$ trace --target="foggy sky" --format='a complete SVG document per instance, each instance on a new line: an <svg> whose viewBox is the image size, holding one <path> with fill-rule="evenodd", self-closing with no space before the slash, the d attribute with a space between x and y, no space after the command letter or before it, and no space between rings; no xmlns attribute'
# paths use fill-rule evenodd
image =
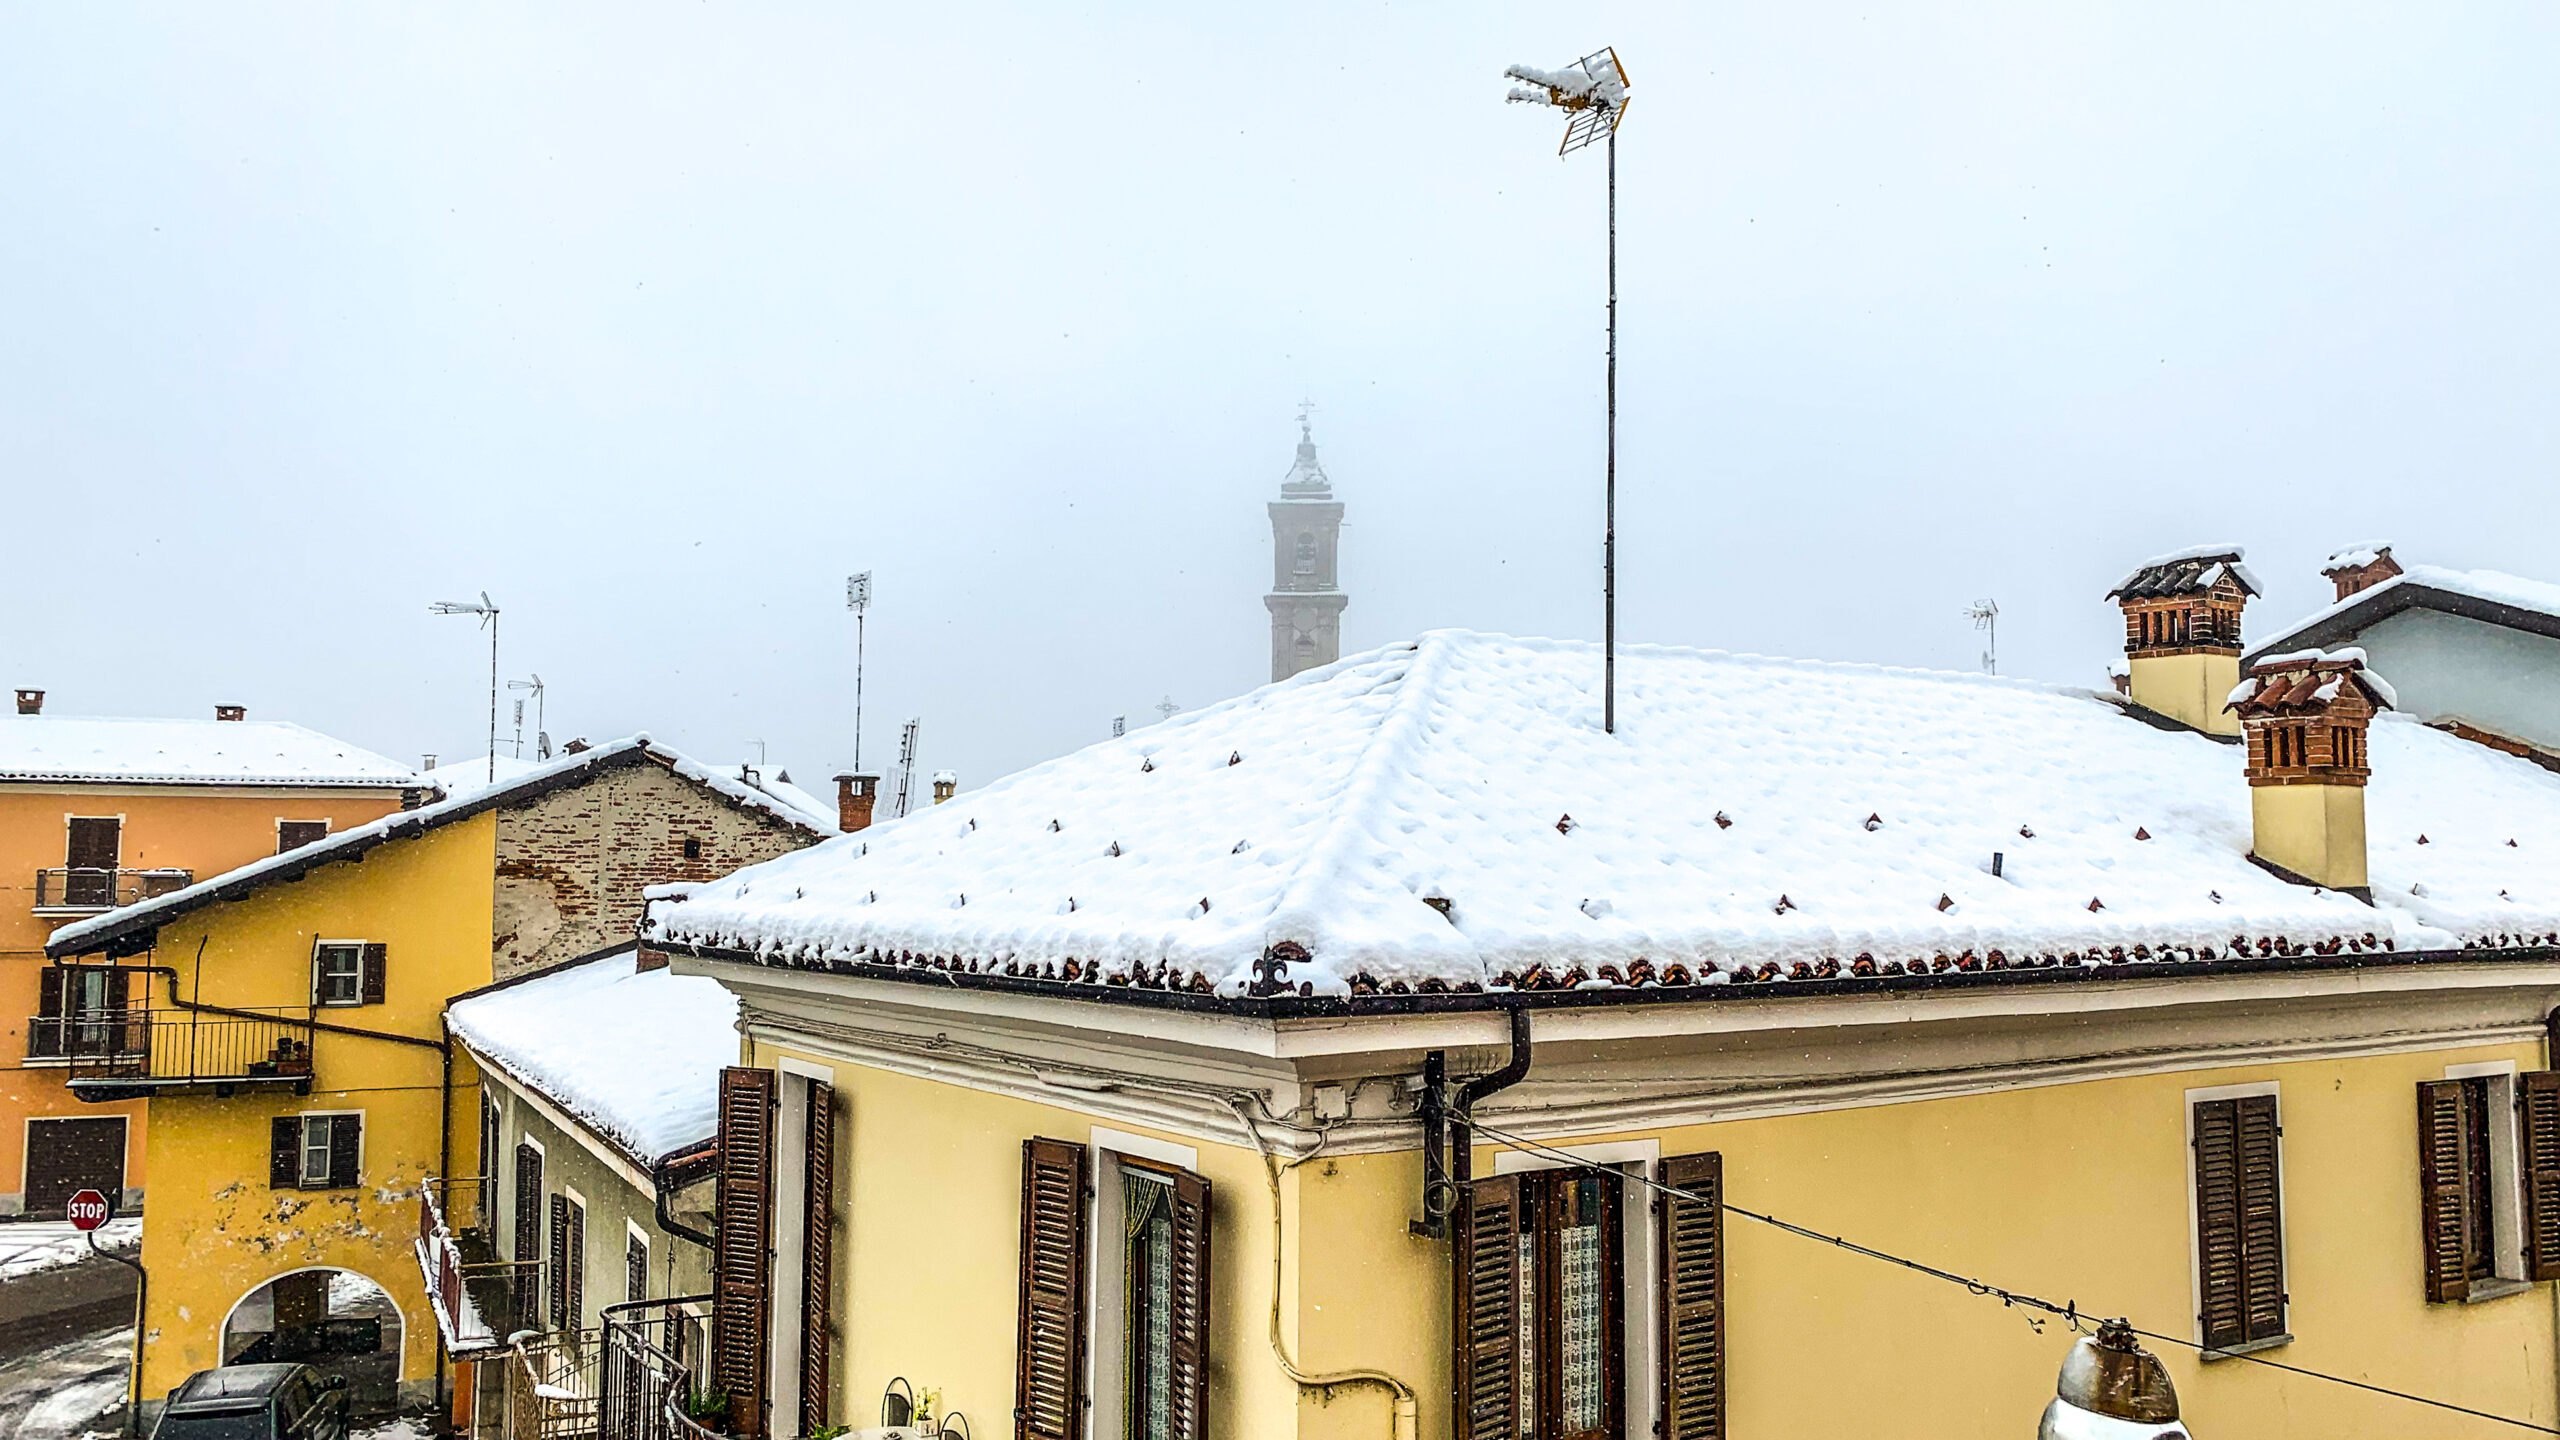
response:
<svg viewBox="0 0 2560 1440"><path fill-rule="evenodd" d="M2560 14L2545 6L1093 5L11 6L0 21L1 684L47 687L52 712L204 715L230 701L406 759L482 751L486 641L427 603L489 591L503 607L504 673L544 676L555 737L650 732L715 763L768 751L813 788L852 758L851 570L875 571L864 760L879 769L905 715L923 717L921 762L977 784L1146 720L1247 690L1267 675L1268 500L1288 466L1302 396L1348 518L1346 652L1453 625L1528 634L1598 635L1602 156L1555 157L1556 116L1502 103L1502 69L1616 44L1634 85L1622 146L1622 632L1627 639L1958 669L1979 663L1966 603L1997 596L2003 672L2099 685L2121 632L2101 594L2135 560L2199 541L2238 540L2272 591L2249 616L2260 636L2324 601L2317 561L2340 543L2386 538L2407 559L2560 578L2560 279Z"/></svg>

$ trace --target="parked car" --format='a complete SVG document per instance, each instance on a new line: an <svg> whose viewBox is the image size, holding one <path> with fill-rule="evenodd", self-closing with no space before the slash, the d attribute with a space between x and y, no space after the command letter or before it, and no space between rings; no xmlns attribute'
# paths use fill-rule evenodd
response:
<svg viewBox="0 0 2560 1440"><path fill-rule="evenodd" d="M306 1364L270 1363L231 1366L197 1372L171 1391L151 1440L345 1440L348 1430L347 1382L341 1377L324 1376Z"/></svg>

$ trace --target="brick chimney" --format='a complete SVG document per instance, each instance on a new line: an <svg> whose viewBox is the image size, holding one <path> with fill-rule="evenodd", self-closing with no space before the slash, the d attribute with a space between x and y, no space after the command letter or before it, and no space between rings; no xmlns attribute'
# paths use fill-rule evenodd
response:
<svg viewBox="0 0 2560 1440"><path fill-rule="evenodd" d="M244 706L236 705L217 704L214 708L214 717L217 721L232 722L245 721L246 711Z"/></svg>
<svg viewBox="0 0 2560 1440"><path fill-rule="evenodd" d="M2331 652L2307 651L2261 659L2228 704L2246 730L2246 777L2251 788L2253 819L2252 859L2286 878L2369 897L2364 795L2369 776L2367 742L2371 717L2396 703L2391 687L2368 669L2361 648Z"/></svg>
<svg viewBox="0 0 2560 1440"><path fill-rule="evenodd" d="M45 692L40 689L19 688L15 692L17 713L21 715L37 715L41 713Z"/></svg>
<svg viewBox="0 0 2560 1440"><path fill-rule="evenodd" d="M2226 701L2238 683L2242 612L2248 600L2261 593L2237 546L2207 546L2147 561L2106 595L2121 606L2125 622L2129 699L2138 708L2209 734L2236 738L2241 732L2240 721L2226 709Z"/></svg>
<svg viewBox="0 0 2560 1440"><path fill-rule="evenodd" d="M2335 601L2344 599L2405 572L2393 557L2389 544L2370 544L2349 547L2331 555L2322 568L2321 575L2332 580L2335 587Z"/></svg>
<svg viewBox="0 0 2560 1440"><path fill-rule="evenodd" d="M956 772L945 770L934 773L932 780L932 793L933 803L937 805L947 802L956 795L957 783Z"/></svg>
<svg viewBox="0 0 2560 1440"><path fill-rule="evenodd" d="M838 787L840 831L849 834L868 828L872 822L880 777L868 774L840 773L834 777Z"/></svg>

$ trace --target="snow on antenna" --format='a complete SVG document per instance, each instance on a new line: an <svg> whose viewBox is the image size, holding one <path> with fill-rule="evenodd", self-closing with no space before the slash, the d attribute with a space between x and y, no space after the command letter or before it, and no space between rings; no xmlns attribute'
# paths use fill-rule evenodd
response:
<svg viewBox="0 0 2560 1440"><path fill-rule="evenodd" d="M1984 653L1982 661L1985 672L1994 675L1998 674L1996 659L1996 622L2000 611L1995 599L1984 598L1976 601L1963 613L1974 622L1975 629L1988 633L1988 647Z"/></svg>
<svg viewBox="0 0 2560 1440"><path fill-rule="evenodd" d="M498 623L500 611L483 589L477 602L432 602L431 614L444 615L469 614L481 616L490 633L491 645L487 771L488 783L495 784L495 740L498 710Z"/></svg>
<svg viewBox="0 0 2560 1440"><path fill-rule="evenodd" d="M1615 497L1617 363L1616 348L1617 321L1616 168L1615 138L1628 102L1626 75L1613 47L1604 47L1555 72L1517 64L1507 67L1504 77L1521 82L1507 93L1506 102L1548 106L1566 111L1569 119L1557 154L1566 155L1605 139L1607 152L1607 308L1605 510L1604 529L1604 731L1614 734L1615 612Z"/></svg>

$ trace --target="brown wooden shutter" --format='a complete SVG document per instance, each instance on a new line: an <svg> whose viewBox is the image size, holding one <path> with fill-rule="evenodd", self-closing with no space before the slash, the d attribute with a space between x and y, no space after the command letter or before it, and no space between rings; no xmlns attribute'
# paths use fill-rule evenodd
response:
<svg viewBox="0 0 2560 1440"><path fill-rule="evenodd" d="M361 948L361 1003L369 1005L384 1003L386 985L387 945L381 942L365 942Z"/></svg>
<svg viewBox="0 0 2560 1440"><path fill-rule="evenodd" d="M66 972L57 965L45 965L40 972L40 992L39 1015L47 1018L62 1017L67 1014L64 1002Z"/></svg>
<svg viewBox="0 0 2560 1440"><path fill-rule="evenodd" d="M1086 1148L1072 1142L1037 1138L1024 1141L1015 1421L1018 1440L1078 1440L1083 1430L1085 1327L1084 1304Z"/></svg>
<svg viewBox="0 0 2560 1440"><path fill-rule="evenodd" d="M626 1234L626 1287L623 1299L625 1303L637 1303L647 1300L648 1278L648 1251L646 1242L639 1234Z"/></svg>
<svg viewBox="0 0 2560 1440"><path fill-rule="evenodd" d="M550 1254L548 1291L551 1323L555 1329L574 1328L575 1317L570 1308L569 1280L570 1260L568 1249L571 1231L568 1199L565 1194L555 1193L549 1197Z"/></svg>
<svg viewBox="0 0 2560 1440"><path fill-rule="evenodd" d="M584 1233L585 1210L582 1204L572 1201L567 1205L568 1239L565 1249L566 1261L566 1303L560 1327L572 1331L583 1330L583 1282L585 1270Z"/></svg>
<svg viewBox="0 0 2560 1440"><path fill-rule="evenodd" d="M2276 1103L2271 1095L2199 1103L2194 1107L2197 1224L2202 1310L2199 1317L2206 1348L2222 1348L2283 1335L2285 1314Z"/></svg>
<svg viewBox="0 0 2560 1440"><path fill-rule="evenodd" d="M1661 1170L1663 1184L1693 1197L1663 1196L1660 1292L1663 1440L1723 1440L1727 1432L1724 1297L1725 1258L1720 1153L1665 1157Z"/></svg>
<svg viewBox="0 0 2560 1440"><path fill-rule="evenodd" d="M717 1139L720 1153L713 1262L714 1302L710 1373L714 1390L727 1397L733 1433L749 1438L763 1435L767 1382L772 1189L772 1133L777 1077L774 1071L734 1066L722 1071Z"/></svg>
<svg viewBox="0 0 2560 1440"><path fill-rule="evenodd" d="M2242 1259L2245 1282L2245 1312L2250 1340L2266 1339L2284 1334L2286 1313L2282 1251L2279 1140L2276 1101L2274 1096L2253 1096L2238 1100Z"/></svg>
<svg viewBox="0 0 2560 1440"><path fill-rule="evenodd" d="M2459 1080L2419 1082L2417 1100L2425 1291L2428 1301L2438 1303L2467 1299L2470 1288L2468 1258L2470 1253L2468 1205L2470 1157L2467 1153L2468 1127L2465 1123L2463 1084Z"/></svg>
<svg viewBox="0 0 2560 1440"><path fill-rule="evenodd" d="M121 1013L130 1007L130 981L133 975L132 971L119 967L109 969L106 978L104 1003L107 1010L118 1013L116 1018L121 1019Z"/></svg>
<svg viewBox="0 0 2560 1440"><path fill-rule="evenodd" d="M2524 1194L2527 1276L2534 1281L2560 1279L2560 1072L2542 1071L2520 1075L2522 1173Z"/></svg>
<svg viewBox="0 0 2560 1440"><path fill-rule="evenodd" d="M515 1154L514 1261L521 1265L539 1262L541 1255L542 1155L532 1144L519 1142Z"/></svg>
<svg viewBox="0 0 2560 1440"><path fill-rule="evenodd" d="M1171 1222L1169 1440L1207 1440L1208 1346L1211 1292L1211 1187L1207 1179L1184 1170L1173 1174Z"/></svg>
<svg viewBox="0 0 2560 1440"><path fill-rule="evenodd" d="M801 1433L811 1434L828 1424L830 1390L833 1120L832 1085L812 1080L809 1084L803 1262L801 1385Z"/></svg>
<svg viewBox="0 0 2560 1440"><path fill-rule="evenodd" d="M1453 1318L1455 1403L1453 1430L1457 1440L1513 1440L1518 1431L1521 1405L1517 1335L1520 1304L1520 1238L1525 1224L1519 1175L1472 1180L1462 1204L1452 1253L1456 1263Z"/></svg>
<svg viewBox="0 0 2560 1440"><path fill-rule="evenodd" d="M299 1116L281 1116L271 1119L270 1186L277 1189L297 1188L299 1183L299 1164L302 1122Z"/></svg>
<svg viewBox="0 0 2560 1440"><path fill-rule="evenodd" d="M46 1058L70 1054L70 1040L65 1003L65 971L58 966L46 965L40 971L39 1021L30 1028L28 1052L29 1058Z"/></svg>
<svg viewBox="0 0 2560 1440"><path fill-rule="evenodd" d="M351 1188L358 1185L360 1178L359 1163L361 1151L362 1116L349 1114L330 1117L329 1125L329 1164L327 1184L331 1188Z"/></svg>

